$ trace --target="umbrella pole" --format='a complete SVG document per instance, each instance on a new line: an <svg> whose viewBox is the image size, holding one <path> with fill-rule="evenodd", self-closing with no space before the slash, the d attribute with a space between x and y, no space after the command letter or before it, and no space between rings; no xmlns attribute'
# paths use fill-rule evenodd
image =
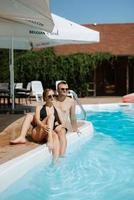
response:
<svg viewBox="0 0 134 200"><path fill-rule="evenodd" d="M129 67L127 62L126 71L126 92L128 95L129 91Z"/></svg>
<svg viewBox="0 0 134 200"><path fill-rule="evenodd" d="M14 55L13 42L13 38L12 36L11 42L10 57L10 94L12 102L12 110L14 110L14 103L15 105L14 101L15 97L14 96Z"/></svg>

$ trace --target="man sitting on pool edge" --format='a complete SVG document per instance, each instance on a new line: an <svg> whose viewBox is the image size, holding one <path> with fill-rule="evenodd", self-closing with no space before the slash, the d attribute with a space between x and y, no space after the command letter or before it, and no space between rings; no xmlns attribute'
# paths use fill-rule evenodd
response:
<svg viewBox="0 0 134 200"><path fill-rule="evenodd" d="M77 124L77 121L75 113L76 105L75 100L67 96L68 91L69 89L68 85L66 81L60 81L57 86L57 93L58 91L57 101L55 102L54 103L55 106L60 109L64 123L65 123L65 127L67 127L67 130L72 132L79 132ZM61 149L61 154L64 155L67 146L66 133L65 129L62 129L59 135L60 139L61 142L62 140Z"/></svg>

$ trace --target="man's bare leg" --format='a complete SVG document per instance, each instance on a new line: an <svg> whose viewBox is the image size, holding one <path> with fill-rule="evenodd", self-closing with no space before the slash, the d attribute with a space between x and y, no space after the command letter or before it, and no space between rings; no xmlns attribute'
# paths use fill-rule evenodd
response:
<svg viewBox="0 0 134 200"><path fill-rule="evenodd" d="M15 139L16 140L12 140L11 139L10 144L22 144L26 143L26 138L25 137L27 133L29 128L30 128L31 124L31 123L33 120L33 115L31 114L27 114L25 118L24 119L21 129L21 131L20 136Z"/></svg>
<svg viewBox="0 0 134 200"><path fill-rule="evenodd" d="M65 128L64 128L59 125L55 130L58 135L60 143L60 155L61 157L64 156L66 149L67 145L66 132Z"/></svg>

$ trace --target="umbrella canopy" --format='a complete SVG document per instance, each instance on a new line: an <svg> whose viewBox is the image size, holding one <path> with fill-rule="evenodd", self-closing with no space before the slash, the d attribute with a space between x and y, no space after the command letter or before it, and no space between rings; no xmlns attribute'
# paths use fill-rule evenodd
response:
<svg viewBox="0 0 134 200"><path fill-rule="evenodd" d="M33 44L34 48L39 47L39 48L44 47L48 47L56 45L67 44L86 44L96 43L100 41L100 39L99 32L85 27L59 16L52 14L52 18L54 22L54 27L52 32L49 32L43 31L44 37L47 37L47 41L46 39L40 40L41 41L36 44L36 43ZM34 32L33 33L34 35Z"/></svg>
<svg viewBox="0 0 134 200"><path fill-rule="evenodd" d="M99 32L85 27L81 25L77 24L66 19L53 14L52 13L52 18L54 22L54 27L52 32L48 32L42 29L40 29L36 27L16 21L16 22L11 20L0 18L0 48L11 48L11 39L13 36L14 42L14 49L23 49L40 48L53 46L63 44L80 44L89 43L87 44L99 42Z"/></svg>
<svg viewBox="0 0 134 200"><path fill-rule="evenodd" d="M12 46L12 38L13 40L13 48L16 49L30 49L32 48L34 44L38 43L40 40L45 41L43 40L47 40L47 36L45 36L44 30L41 30L35 27L33 27L29 25L18 22L12 21L6 19L0 18L0 48L11 48ZM41 35L40 33L41 31Z"/></svg>
<svg viewBox="0 0 134 200"><path fill-rule="evenodd" d="M0 0L0 17L6 19L14 21L17 21L32 26L43 29L50 32L52 31L54 25L50 11L49 6L49 0L9 0Z"/></svg>

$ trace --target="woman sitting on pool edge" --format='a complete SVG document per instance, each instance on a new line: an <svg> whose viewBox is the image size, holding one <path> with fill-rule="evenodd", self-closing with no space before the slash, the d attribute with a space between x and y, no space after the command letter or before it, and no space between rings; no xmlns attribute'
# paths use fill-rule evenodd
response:
<svg viewBox="0 0 134 200"><path fill-rule="evenodd" d="M21 130L20 136L14 140L12 140L11 139L10 144L22 144L26 143L26 136L29 129L32 124L33 127L31 137L34 142L43 143L47 142L47 145L50 151L51 149L53 154L54 159L56 159L60 156L60 141L58 136L58 132L60 132L61 128L65 128L64 125L59 109L58 109L53 106L54 98L54 91L51 89L46 89L43 93L43 98L46 103L41 107L40 105L36 106L36 110L34 115L32 114L27 114L23 122Z"/></svg>

